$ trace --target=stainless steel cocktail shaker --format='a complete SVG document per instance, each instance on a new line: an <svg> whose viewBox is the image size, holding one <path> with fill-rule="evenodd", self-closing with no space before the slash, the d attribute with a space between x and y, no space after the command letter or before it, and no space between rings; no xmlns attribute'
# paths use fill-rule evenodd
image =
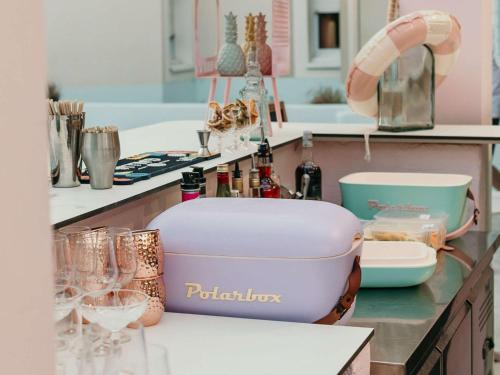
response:
<svg viewBox="0 0 500 375"><path fill-rule="evenodd" d="M50 170L52 185L55 187L66 188L79 186L80 168L79 170L81 135L85 121L85 113L69 115L62 115L56 114L48 116L50 159Z"/></svg>
<svg viewBox="0 0 500 375"><path fill-rule="evenodd" d="M88 171L90 179L90 184L93 189L107 189L112 187L115 168L120 156L120 145L117 127L108 127L101 128L84 129L81 150L82 157Z"/></svg>

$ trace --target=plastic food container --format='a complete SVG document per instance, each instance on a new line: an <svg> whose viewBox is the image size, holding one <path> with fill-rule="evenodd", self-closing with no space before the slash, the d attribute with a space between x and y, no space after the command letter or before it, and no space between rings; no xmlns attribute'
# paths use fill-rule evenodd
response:
<svg viewBox="0 0 500 375"><path fill-rule="evenodd" d="M361 287L368 288L407 287L421 284L428 280L434 272L437 260L436 255L436 251L432 248L422 243L418 242L380 241L366 241L363 247L363 251L361 256L362 280Z"/></svg>
<svg viewBox="0 0 500 375"><path fill-rule="evenodd" d="M365 226L364 231L365 240L384 241L407 241L420 242L430 246L431 244L431 236L430 232L422 228L421 224L415 223L393 223L375 221Z"/></svg>
<svg viewBox="0 0 500 375"><path fill-rule="evenodd" d="M421 213L412 211L392 210L383 210L375 215L375 222L364 231L369 233L371 239L378 240L411 241L423 242L437 250L441 249L445 245L447 233L446 228L448 216L445 212L436 212L430 211L427 213Z"/></svg>
<svg viewBox="0 0 500 375"><path fill-rule="evenodd" d="M421 213L437 211L446 213L448 217L446 228L448 232L453 232L461 226L465 210L467 191L473 178L465 175L447 174L401 173L384 173L370 172L368 173L356 173L344 177L339 181L342 195L343 206L352 212L360 219L369 220L373 219L375 214L382 210L391 209L410 211Z"/></svg>

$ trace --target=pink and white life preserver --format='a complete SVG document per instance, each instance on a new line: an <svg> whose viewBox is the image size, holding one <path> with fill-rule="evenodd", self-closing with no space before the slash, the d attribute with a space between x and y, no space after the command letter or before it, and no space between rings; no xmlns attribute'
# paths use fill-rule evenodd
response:
<svg viewBox="0 0 500 375"><path fill-rule="evenodd" d="M455 17L445 12L429 10L430 11L418 11L397 19L389 24L370 39L359 52L355 58L348 75L346 83L346 94L348 103L354 112L371 117L377 116L378 111L377 86L380 77L387 68L404 52L419 45L426 45L432 50L435 63L435 77L436 87L442 82L451 69L458 56L461 39L461 26Z"/></svg>

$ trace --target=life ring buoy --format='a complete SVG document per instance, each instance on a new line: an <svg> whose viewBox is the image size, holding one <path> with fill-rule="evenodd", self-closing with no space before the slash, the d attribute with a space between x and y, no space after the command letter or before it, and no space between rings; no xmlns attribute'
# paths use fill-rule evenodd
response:
<svg viewBox="0 0 500 375"><path fill-rule="evenodd" d="M461 26L455 17L445 12L429 10L430 11L418 11L399 18L389 24L372 37L363 47L356 56L348 74L346 85L346 94L348 103L354 112L371 117L376 117L378 113L377 85L381 76L388 67L404 52L419 45L427 45L433 53L435 64L435 82L437 87L446 77L457 59L461 42Z"/></svg>

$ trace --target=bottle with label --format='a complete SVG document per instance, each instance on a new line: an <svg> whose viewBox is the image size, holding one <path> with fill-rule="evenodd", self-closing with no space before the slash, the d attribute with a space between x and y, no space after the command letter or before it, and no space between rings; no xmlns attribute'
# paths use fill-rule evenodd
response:
<svg viewBox="0 0 500 375"><path fill-rule="evenodd" d="M193 172L183 172L182 175L181 188L182 202L183 202L199 198L200 194L200 185L194 180L197 178L197 174Z"/></svg>
<svg viewBox="0 0 500 375"><path fill-rule="evenodd" d="M229 169L228 164L221 164L217 166L217 190L216 197L231 197L231 191L229 181Z"/></svg>
<svg viewBox="0 0 500 375"><path fill-rule="evenodd" d="M249 194L248 192L249 197L254 198L260 198L260 181L259 170L254 168L253 167L250 171L249 176Z"/></svg>
<svg viewBox="0 0 500 375"><path fill-rule="evenodd" d="M206 177L204 177L204 171L203 167L192 167L193 173L196 173L197 175L194 180L195 182L199 183L200 189L199 197L201 198L205 198L206 196Z"/></svg>
<svg viewBox="0 0 500 375"><path fill-rule="evenodd" d="M232 181L232 188L233 190L237 190L239 193L239 197L243 197L244 193L243 183L242 172L239 167L239 163L237 161L235 164L235 168L233 172Z"/></svg>
<svg viewBox="0 0 500 375"><path fill-rule="evenodd" d="M296 190L301 192L303 196L303 199L314 200L322 200L322 185L321 170L319 166L314 163L313 156L313 150L312 131L304 131L303 136L303 149L302 162L296 169L295 175L296 183Z"/></svg>
<svg viewBox="0 0 500 375"><path fill-rule="evenodd" d="M258 156L257 169L259 170L260 182L261 187L260 192L262 198L280 198L281 194L280 190L280 186L272 179L273 171L271 160L271 152L269 144L267 140L259 145L258 152Z"/></svg>

